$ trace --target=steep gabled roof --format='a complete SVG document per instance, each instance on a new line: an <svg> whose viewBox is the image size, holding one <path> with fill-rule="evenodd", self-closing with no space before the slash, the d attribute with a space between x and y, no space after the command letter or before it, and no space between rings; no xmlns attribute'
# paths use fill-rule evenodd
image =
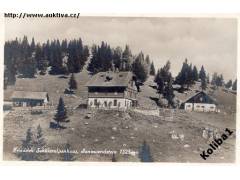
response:
<svg viewBox="0 0 240 180"><path fill-rule="evenodd" d="M23 91L14 91L11 97L13 99L29 99L42 100L46 98L48 93L46 92L39 92Z"/></svg>
<svg viewBox="0 0 240 180"><path fill-rule="evenodd" d="M202 103L213 104L217 104L216 100L215 100L207 94L205 92L201 91L202 92L199 92L187 99L184 103Z"/></svg>
<svg viewBox="0 0 240 180"><path fill-rule="evenodd" d="M124 72L115 72L109 71L107 72L100 72L96 74L87 82L86 86L89 87L127 87L130 80L131 82L133 75L133 73L128 71Z"/></svg>

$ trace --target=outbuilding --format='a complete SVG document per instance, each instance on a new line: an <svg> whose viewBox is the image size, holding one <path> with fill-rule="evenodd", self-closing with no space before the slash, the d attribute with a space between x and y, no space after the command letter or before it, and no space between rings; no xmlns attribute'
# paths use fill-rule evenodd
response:
<svg viewBox="0 0 240 180"><path fill-rule="evenodd" d="M42 106L46 105L49 101L49 97L47 92L40 92L22 91L14 91L11 97L13 104L13 106L18 107L23 107L32 106L30 107L37 106Z"/></svg>
<svg viewBox="0 0 240 180"><path fill-rule="evenodd" d="M203 91L201 91L192 96L184 102L182 104L182 108L183 106L186 111L190 111L207 112L215 112L217 109L217 102L211 97Z"/></svg>

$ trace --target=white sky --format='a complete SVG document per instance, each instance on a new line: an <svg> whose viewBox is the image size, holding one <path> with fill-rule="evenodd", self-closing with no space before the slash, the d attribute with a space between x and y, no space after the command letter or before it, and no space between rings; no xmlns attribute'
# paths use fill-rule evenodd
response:
<svg viewBox="0 0 240 180"><path fill-rule="evenodd" d="M205 69L210 75L214 72L223 73L225 80L236 78L237 56L237 19L193 18L145 18L91 17L81 17L78 19L53 19L47 18L43 19L16 19L6 18L5 29L5 40L15 39L17 37L21 38L26 34L30 41L33 36L36 41L44 42L48 39L52 39L56 38L63 39L82 38L84 44L91 45L94 43L99 44L102 40L108 43L113 47L120 46L124 48L125 44L128 44L134 54L142 51L146 54L150 55L151 60L153 60L157 69L165 64L167 60L171 60L171 70L174 76L178 73L185 58L186 58L200 69L201 65L204 65Z"/></svg>

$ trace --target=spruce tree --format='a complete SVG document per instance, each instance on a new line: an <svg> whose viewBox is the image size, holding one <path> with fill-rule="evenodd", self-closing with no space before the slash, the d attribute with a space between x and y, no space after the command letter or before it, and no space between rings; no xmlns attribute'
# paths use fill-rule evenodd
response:
<svg viewBox="0 0 240 180"><path fill-rule="evenodd" d="M40 148L44 147L46 145L45 138L44 140L42 129L40 125L39 124L37 128L36 143L37 147Z"/></svg>
<svg viewBox="0 0 240 180"><path fill-rule="evenodd" d="M27 152L24 152L18 153L18 155L21 159L22 160L28 161L32 161L36 160L36 152L35 154L36 149L34 148L35 142L34 144L33 134L31 130L31 128L28 128L27 132L26 133L26 139L22 141L22 145L21 149Z"/></svg>
<svg viewBox="0 0 240 180"><path fill-rule="evenodd" d="M117 162L115 154L113 153L112 157L111 161L112 159L112 162Z"/></svg>
<svg viewBox="0 0 240 180"><path fill-rule="evenodd" d="M236 92L237 88L237 79L236 79L233 84L232 86L232 90L235 90Z"/></svg>
<svg viewBox="0 0 240 180"><path fill-rule="evenodd" d="M198 75L198 71L196 65L195 67L194 65L193 70L192 72L194 81L198 81L198 77L199 79Z"/></svg>
<svg viewBox="0 0 240 180"><path fill-rule="evenodd" d="M83 49L83 57L84 65L86 61L87 61L90 54L88 46L84 46Z"/></svg>
<svg viewBox="0 0 240 180"><path fill-rule="evenodd" d="M205 90L206 90L207 86L206 77L205 79L201 79L201 87L202 91Z"/></svg>
<svg viewBox="0 0 240 180"><path fill-rule="evenodd" d="M165 89L165 97L168 101L168 106L170 106L174 107L174 101L173 101L175 96L174 93L172 85L173 80L172 79L171 77L170 79L167 83Z"/></svg>
<svg viewBox="0 0 240 180"><path fill-rule="evenodd" d="M155 68L153 62L152 62L150 66L150 75L155 76Z"/></svg>
<svg viewBox="0 0 240 180"><path fill-rule="evenodd" d="M232 86L232 80L229 80L225 85L226 88L231 88Z"/></svg>
<svg viewBox="0 0 240 180"><path fill-rule="evenodd" d="M60 123L62 122L66 122L67 120L67 109L65 107L64 102L61 96L59 99L59 103L57 109L57 113L55 115L54 119L57 123L57 127L60 128Z"/></svg>
<svg viewBox="0 0 240 180"><path fill-rule="evenodd" d="M151 154L150 147L146 142L145 140L140 148L139 153L139 158L141 162L153 162L153 159Z"/></svg>
<svg viewBox="0 0 240 180"><path fill-rule="evenodd" d="M215 71L212 76L211 84L215 86L216 86L217 82L218 75Z"/></svg>
<svg viewBox="0 0 240 180"><path fill-rule="evenodd" d="M189 68L188 61L186 58L185 61L182 66L181 70L177 76L176 79L176 83L180 85L181 85L181 87L183 90L186 85L187 85L188 77Z"/></svg>
<svg viewBox="0 0 240 180"><path fill-rule="evenodd" d="M67 142L64 148L63 159L63 161L74 161L75 159L74 154L73 156L73 152L72 154L71 151L72 149L70 144L68 143Z"/></svg>
<svg viewBox="0 0 240 180"><path fill-rule="evenodd" d="M187 88L189 88L194 82L193 73L192 64L191 64L189 65L188 66L186 72L186 80Z"/></svg>
<svg viewBox="0 0 240 180"><path fill-rule="evenodd" d="M45 147L46 145L45 138L44 140L42 129L40 125L38 125L37 130L36 139L35 143L36 149L40 149L39 150ZM40 161L46 161L48 159L46 153L41 153L43 152L36 154L36 159Z"/></svg>
<svg viewBox="0 0 240 180"><path fill-rule="evenodd" d="M39 61L39 65L40 75L45 75L47 72L48 65L48 61L46 59L42 59Z"/></svg>
<svg viewBox="0 0 240 180"><path fill-rule="evenodd" d="M141 81L141 82L145 82L148 76L148 70L147 70L145 65L144 64L144 56L142 52L136 57L136 58L132 65L132 70L135 75L136 75L137 79Z"/></svg>
<svg viewBox="0 0 240 180"><path fill-rule="evenodd" d="M206 83L209 84L210 83L210 79L209 74L207 74L206 79Z"/></svg>
<svg viewBox="0 0 240 180"><path fill-rule="evenodd" d="M73 73L72 74L69 81L69 88L72 92L72 90L76 90L77 88L77 80L76 82L75 77Z"/></svg>
<svg viewBox="0 0 240 180"><path fill-rule="evenodd" d="M126 45L124 50L122 54L122 67L120 69L123 71L127 71L131 70L131 66L133 62L132 63L133 59L133 56L131 52L130 47L127 45Z"/></svg>
<svg viewBox="0 0 240 180"><path fill-rule="evenodd" d="M206 73L204 67L202 66L200 71L199 74L199 78L202 80L206 80Z"/></svg>
<svg viewBox="0 0 240 180"><path fill-rule="evenodd" d="M173 81L172 74L171 76L170 69L171 65L170 61L167 61L166 65L163 65L165 66L159 69L155 77L155 81L157 84L157 91L159 94L159 100L161 100L161 95L166 99L167 99L169 107L170 106L174 106L173 100L175 96L174 93L173 86L172 88Z"/></svg>
<svg viewBox="0 0 240 180"><path fill-rule="evenodd" d="M113 52L113 61L115 68L116 69L121 70L121 69L123 65L122 62L123 64L122 59L122 51L121 47L118 47L114 49Z"/></svg>

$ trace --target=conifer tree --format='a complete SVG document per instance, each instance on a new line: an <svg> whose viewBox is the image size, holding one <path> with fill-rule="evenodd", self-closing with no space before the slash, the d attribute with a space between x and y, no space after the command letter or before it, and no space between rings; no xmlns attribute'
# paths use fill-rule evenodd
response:
<svg viewBox="0 0 240 180"><path fill-rule="evenodd" d="M44 140L42 129L40 125L39 124L37 128L36 139L35 143L36 149L41 149L45 147L46 145L45 138ZM36 156L36 160L40 161L44 161L48 160L47 155L46 153L40 152L42 153L37 153Z"/></svg>
<svg viewBox="0 0 240 180"><path fill-rule="evenodd" d="M236 92L237 88L237 79L236 79L233 84L232 86L232 90L235 90Z"/></svg>
<svg viewBox="0 0 240 180"><path fill-rule="evenodd" d="M131 70L131 66L133 62L132 63L133 59L133 56L131 52L130 47L127 45L126 45L124 50L122 54L122 67L120 69L124 71L128 71Z"/></svg>
<svg viewBox="0 0 240 180"><path fill-rule="evenodd" d="M122 56L122 52L123 54L121 47L118 47L114 49L113 52L113 61L115 68L115 69L122 70L123 65L122 62L123 64L122 59L123 61Z"/></svg>
<svg viewBox="0 0 240 180"><path fill-rule="evenodd" d="M207 74L206 79L206 83L209 84L210 83L210 79L209 74Z"/></svg>
<svg viewBox="0 0 240 180"><path fill-rule="evenodd" d="M152 62L150 66L150 75L155 76L155 68L153 62Z"/></svg>
<svg viewBox="0 0 240 180"><path fill-rule="evenodd" d="M74 154L73 156L73 152L72 154L71 151L72 149L70 144L68 143L66 143L64 150L63 157L63 161L74 161L75 159Z"/></svg>
<svg viewBox="0 0 240 180"><path fill-rule="evenodd" d="M207 86L206 77L205 79L201 79L201 87L202 91L205 90L206 90Z"/></svg>
<svg viewBox="0 0 240 180"><path fill-rule="evenodd" d="M233 84L232 85L232 80L229 80L225 85L226 88L231 88Z"/></svg>
<svg viewBox="0 0 240 180"><path fill-rule="evenodd" d="M168 101L168 105L173 107L174 105L174 101L173 101L175 96L174 93L172 85L173 80L172 79L171 77L170 79L167 83L165 89L165 96L164 94L165 97Z"/></svg>
<svg viewBox="0 0 240 180"><path fill-rule="evenodd" d="M77 80L76 82L75 77L73 73L72 74L69 81L69 89L72 90L76 90L77 88Z"/></svg>
<svg viewBox="0 0 240 180"><path fill-rule="evenodd" d="M36 152L35 154L36 149L34 147L34 143L33 134L31 130L31 128L28 128L26 135L26 139L22 141L22 146L21 148L26 152L22 152L17 155L22 159L20 160L31 161L37 160L36 159Z"/></svg>
<svg viewBox="0 0 240 180"><path fill-rule="evenodd" d="M182 66L181 70L176 78L176 83L180 84L183 90L184 88L187 84L188 78L188 71L189 73L188 69L189 69L188 61L186 58L185 61Z"/></svg>
<svg viewBox="0 0 240 180"><path fill-rule="evenodd" d="M193 72L193 77L194 81L198 81L199 77L198 76L198 71L196 66L193 67L193 71L192 74Z"/></svg>
<svg viewBox="0 0 240 180"><path fill-rule="evenodd" d="M212 76L211 84L215 86L216 86L217 82L218 75L215 71Z"/></svg>
<svg viewBox="0 0 240 180"><path fill-rule="evenodd" d="M148 76L148 70L145 65L144 62L144 56L142 52L136 57L136 58L132 65L132 70L135 75L136 75L137 79L141 81L141 82L145 82Z"/></svg>
<svg viewBox="0 0 240 180"><path fill-rule="evenodd" d="M153 162L153 159L151 154L150 147L146 142L145 140L140 148L139 153L139 158L141 162Z"/></svg>
<svg viewBox="0 0 240 180"><path fill-rule="evenodd" d="M115 154L113 153L112 157L111 161L112 159L112 162L117 162Z"/></svg>
<svg viewBox="0 0 240 180"><path fill-rule="evenodd" d="M67 109L65 107L64 102L62 98L63 97L60 97L59 102L57 109L57 113L55 115L54 119L57 123L57 127L59 128L60 127L60 123L62 122L66 122L67 120L66 121L67 117Z"/></svg>
<svg viewBox="0 0 240 180"><path fill-rule="evenodd" d="M40 125L39 124L37 128L36 143L37 147L40 148L44 147L46 145L45 138L44 140L42 129Z"/></svg>
<svg viewBox="0 0 240 180"><path fill-rule="evenodd" d="M206 81L206 73L204 67L202 66L200 71L199 73L199 77L202 81L203 80L205 79Z"/></svg>

